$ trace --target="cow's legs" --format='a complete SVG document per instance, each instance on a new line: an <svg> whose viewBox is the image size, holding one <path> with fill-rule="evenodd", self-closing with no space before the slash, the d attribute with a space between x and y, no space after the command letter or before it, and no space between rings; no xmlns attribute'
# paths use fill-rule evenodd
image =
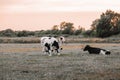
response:
<svg viewBox="0 0 120 80"><path fill-rule="evenodd" d="M51 50L48 51L50 57L51 55L52 57L52 53Z"/></svg>

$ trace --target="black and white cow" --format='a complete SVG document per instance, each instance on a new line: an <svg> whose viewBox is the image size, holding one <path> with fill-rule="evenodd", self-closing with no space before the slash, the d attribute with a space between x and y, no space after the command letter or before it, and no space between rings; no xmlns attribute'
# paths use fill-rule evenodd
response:
<svg viewBox="0 0 120 80"><path fill-rule="evenodd" d="M60 48L60 45L57 39L53 37L42 37L41 40L41 45L43 48L43 52L46 52L50 55L48 56L52 56L52 52L54 51L59 54L57 55L60 55L60 50L62 50L62 48Z"/></svg>
<svg viewBox="0 0 120 80"><path fill-rule="evenodd" d="M90 55L91 54L99 54L110 55L112 53L108 50L102 49L100 48L92 47L88 45L87 44L83 50L84 51L88 51Z"/></svg>

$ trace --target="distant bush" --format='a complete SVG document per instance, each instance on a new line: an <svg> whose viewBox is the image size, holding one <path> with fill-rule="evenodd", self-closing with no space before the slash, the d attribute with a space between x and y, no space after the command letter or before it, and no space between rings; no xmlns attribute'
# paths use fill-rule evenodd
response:
<svg viewBox="0 0 120 80"><path fill-rule="evenodd" d="M82 31L82 35L84 35L84 37L95 37L96 36L96 32L92 30L87 30L83 32Z"/></svg>
<svg viewBox="0 0 120 80"><path fill-rule="evenodd" d="M31 31L27 31L23 30L24 31L17 31L16 33L17 37L23 37L34 36L35 34L35 33Z"/></svg>
<svg viewBox="0 0 120 80"><path fill-rule="evenodd" d="M5 29L7 30L0 31L0 36L5 37L15 37L16 35L16 34L13 30L9 29Z"/></svg>

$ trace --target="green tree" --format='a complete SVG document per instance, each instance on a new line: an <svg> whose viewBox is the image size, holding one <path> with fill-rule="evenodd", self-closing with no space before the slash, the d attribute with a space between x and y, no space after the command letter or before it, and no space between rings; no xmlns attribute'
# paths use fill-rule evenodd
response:
<svg viewBox="0 0 120 80"><path fill-rule="evenodd" d="M108 15L102 15L101 19L100 19L96 29L96 33L98 37L107 37L111 35L111 34L110 30L112 26L110 24L110 16Z"/></svg>
<svg viewBox="0 0 120 80"><path fill-rule="evenodd" d="M61 22L60 25L60 30L64 30L65 28L66 22L64 21L65 22Z"/></svg>
<svg viewBox="0 0 120 80"><path fill-rule="evenodd" d="M100 15L100 19L97 19L94 21L93 22L91 26L93 26L90 28L96 32L96 36L101 37L106 37L116 34L120 33L120 25L119 27L120 23L120 14L117 13L113 11L109 10L108 10L104 13L102 13L101 17Z"/></svg>
<svg viewBox="0 0 120 80"><path fill-rule="evenodd" d="M54 25L52 28L52 30L59 30L59 26L58 25Z"/></svg>
<svg viewBox="0 0 120 80"><path fill-rule="evenodd" d="M75 29L73 25L73 23L67 22L63 22L60 24L60 28L63 34L73 34Z"/></svg>
<svg viewBox="0 0 120 80"><path fill-rule="evenodd" d="M61 34L61 31L59 29L59 25L55 25L52 27L51 34L57 35Z"/></svg>
<svg viewBox="0 0 120 80"><path fill-rule="evenodd" d="M97 19L93 21L91 25L91 30L96 30L96 28L99 22L99 19Z"/></svg>
<svg viewBox="0 0 120 80"><path fill-rule="evenodd" d="M79 26L78 25L78 29L74 31L74 34L77 35L81 34L84 30L85 32L85 29Z"/></svg>

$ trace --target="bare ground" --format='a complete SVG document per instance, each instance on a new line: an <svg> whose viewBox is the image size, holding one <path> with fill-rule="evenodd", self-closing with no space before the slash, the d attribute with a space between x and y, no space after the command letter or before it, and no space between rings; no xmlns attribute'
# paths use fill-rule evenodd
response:
<svg viewBox="0 0 120 80"><path fill-rule="evenodd" d="M87 45L85 44L75 43L73 44L64 44L63 47L63 51L62 51L60 56L54 54L53 56L49 57L49 56L42 53L41 49L40 44L0 44L0 80L120 80L120 44L118 43L88 43L89 45L106 49L108 49L112 52L111 55L91 55L87 53L89 52L83 52L81 48L82 48L83 45Z"/></svg>

